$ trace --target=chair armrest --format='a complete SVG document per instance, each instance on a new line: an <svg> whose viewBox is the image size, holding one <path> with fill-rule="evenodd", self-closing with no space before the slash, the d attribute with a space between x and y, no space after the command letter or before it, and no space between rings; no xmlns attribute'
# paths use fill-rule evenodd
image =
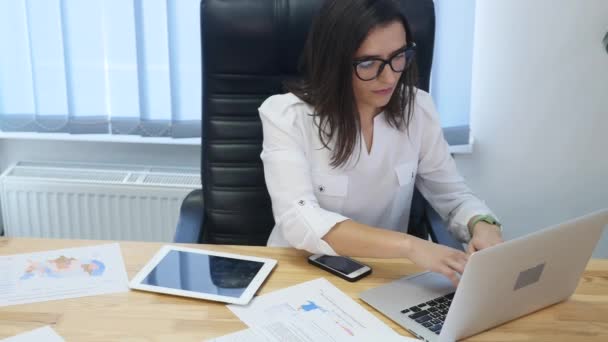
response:
<svg viewBox="0 0 608 342"><path fill-rule="evenodd" d="M439 244L454 248L459 250L464 251L464 245L460 242L449 232L445 223L438 213L434 210L430 204L426 203L425 209L428 222L430 226L429 232L432 240Z"/></svg>
<svg viewBox="0 0 608 342"><path fill-rule="evenodd" d="M202 190L198 189L189 193L183 201L180 210L179 220L178 221L174 238L174 242L179 243L200 243L202 239L204 215L203 214L203 209L204 207Z"/></svg>

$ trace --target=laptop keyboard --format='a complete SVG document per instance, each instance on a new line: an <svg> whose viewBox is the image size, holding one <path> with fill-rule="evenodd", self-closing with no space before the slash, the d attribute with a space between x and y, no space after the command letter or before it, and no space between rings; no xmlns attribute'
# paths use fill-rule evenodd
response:
<svg viewBox="0 0 608 342"><path fill-rule="evenodd" d="M418 323L438 335L440 332L446 317L454 295L454 293L450 293L450 294L436 298L432 300L402 310L401 313L414 320Z"/></svg>

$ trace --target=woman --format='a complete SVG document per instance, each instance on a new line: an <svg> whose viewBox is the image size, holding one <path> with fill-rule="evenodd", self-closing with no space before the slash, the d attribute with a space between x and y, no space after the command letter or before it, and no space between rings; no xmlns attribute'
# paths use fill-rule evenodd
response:
<svg viewBox="0 0 608 342"><path fill-rule="evenodd" d="M276 224L268 241L268 246L291 246L314 253L385 258L408 258L421 267L445 275L456 285L468 259L466 253L406 234L414 185L443 217L448 220L449 230L462 241L469 242L468 253L502 242L500 227L489 210L465 185L448 150L430 94L416 88L415 44L407 22L396 4L390 0L327 0L312 24L303 54L304 79L287 87L291 93L269 97L259 108L264 134L262 158Z"/></svg>

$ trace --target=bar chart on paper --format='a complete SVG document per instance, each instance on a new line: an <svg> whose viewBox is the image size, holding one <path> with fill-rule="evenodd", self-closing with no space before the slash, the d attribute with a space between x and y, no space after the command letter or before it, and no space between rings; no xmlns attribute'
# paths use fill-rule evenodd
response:
<svg viewBox="0 0 608 342"><path fill-rule="evenodd" d="M246 306L229 305L228 307L244 322L251 327L259 327L268 326L277 322L312 322L315 327L321 328L326 336L331 336L334 340L353 339L360 339L364 336L370 336L370 332L376 336L395 336L395 332L324 278L320 278L258 297Z"/></svg>

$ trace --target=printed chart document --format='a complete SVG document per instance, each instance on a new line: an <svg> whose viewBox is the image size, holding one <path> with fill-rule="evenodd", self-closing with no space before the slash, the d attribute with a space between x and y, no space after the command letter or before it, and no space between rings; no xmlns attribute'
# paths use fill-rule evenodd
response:
<svg viewBox="0 0 608 342"><path fill-rule="evenodd" d="M102 245L5 256L0 256L0 307L19 304L78 297L129 291L128 278L119 245L115 243Z"/></svg>
<svg viewBox="0 0 608 342"><path fill-rule="evenodd" d="M400 336L389 327L325 279L321 278L254 298L248 306L228 305L229 309L235 313L244 323L253 328L249 333L261 334L270 330L281 331L295 331L304 330L313 334L313 330L323 335L323 340L332 341L354 341L372 336L380 337L389 336ZM315 329L301 328L307 324L311 324ZM297 338L292 341L301 341Z"/></svg>
<svg viewBox="0 0 608 342"><path fill-rule="evenodd" d="M23 333L22 333L12 337L0 340L0 342L38 342L42 341L47 342L65 342L65 340L58 335L50 326L47 326Z"/></svg>
<svg viewBox="0 0 608 342"><path fill-rule="evenodd" d="M304 319L297 319L293 318L285 320L280 320L260 326L254 327L207 341L208 342L238 342L242 341L253 342L317 342L321 341L340 342L367 342L372 341L395 342L419 341L416 339L401 336L391 331L367 331L356 336L351 335L347 333L338 331L332 326L332 322L328 321L311 321Z"/></svg>

